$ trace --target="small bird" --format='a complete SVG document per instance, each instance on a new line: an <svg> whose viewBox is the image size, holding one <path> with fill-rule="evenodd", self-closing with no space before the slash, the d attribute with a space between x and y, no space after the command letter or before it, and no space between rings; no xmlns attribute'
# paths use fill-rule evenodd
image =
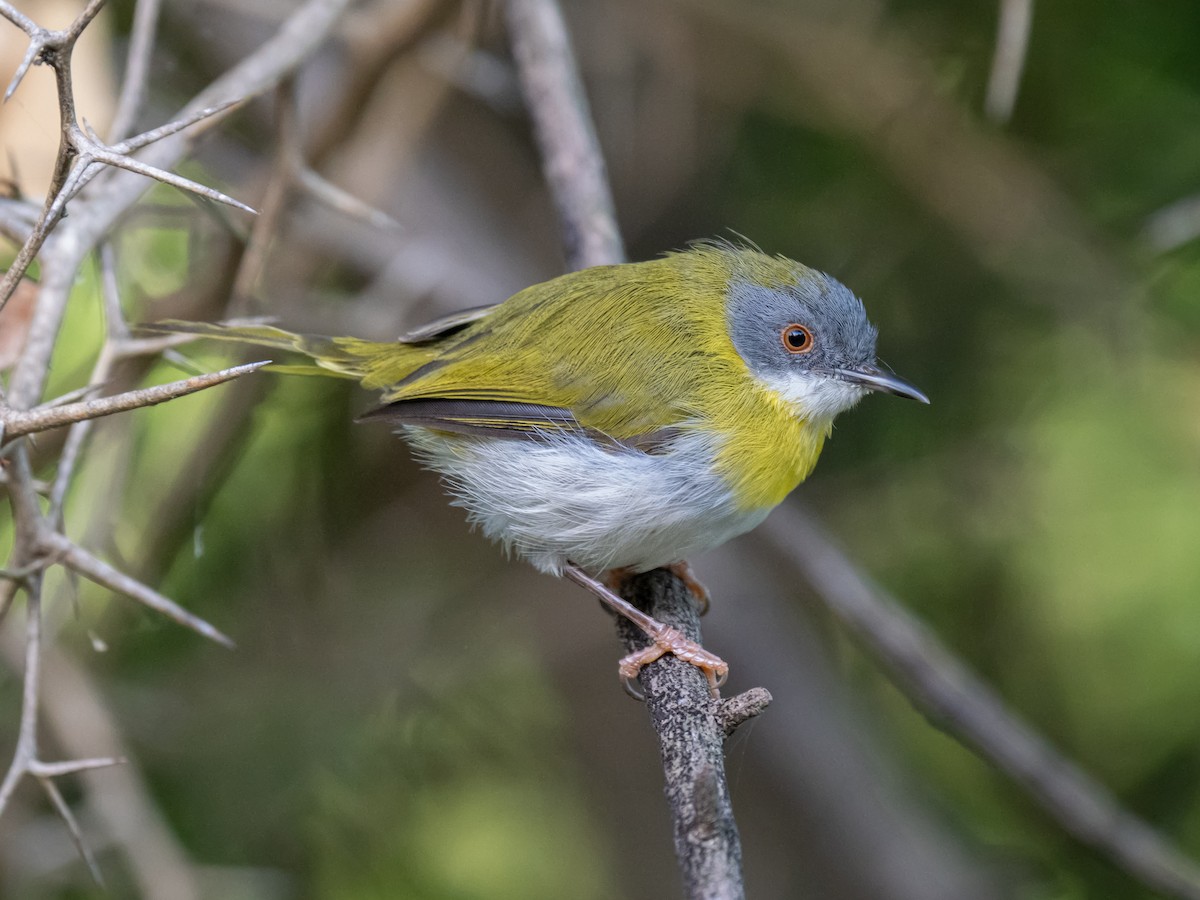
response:
<svg viewBox="0 0 1200 900"><path fill-rule="evenodd" d="M454 314L390 342L294 334L268 325L213 325L166 320L147 329L194 334L297 352L310 361L283 369L315 371L357 379L364 388L383 391L382 404L360 419L394 425L426 465L442 475L450 493L482 532L544 572L569 577L645 630L654 644L621 660L619 671L626 684L648 663L668 652L701 668L715 693L729 670L722 660L622 599L603 579L670 566L686 576L685 560L755 527L812 471L836 416L872 391L929 402L917 388L878 367L875 332L858 297L835 279L791 260L714 240L651 261L589 268L529 287L500 304Z"/></svg>

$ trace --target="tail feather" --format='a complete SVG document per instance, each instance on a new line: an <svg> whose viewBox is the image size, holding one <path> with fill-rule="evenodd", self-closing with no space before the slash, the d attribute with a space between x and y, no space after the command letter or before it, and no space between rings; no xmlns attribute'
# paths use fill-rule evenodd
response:
<svg viewBox="0 0 1200 900"><path fill-rule="evenodd" d="M382 368L396 381L428 360L431 354L427 351L392 342L375 342L352 338L329 337L294 333L266 324L219 324L166 320L139 326L139 331L163 334L186 334L282 350L308 357L312 364L281 364L267 367L288 373L333 375L360 380L376 381L374 377ZM383 385L367 384L372 387Z"/></svg>

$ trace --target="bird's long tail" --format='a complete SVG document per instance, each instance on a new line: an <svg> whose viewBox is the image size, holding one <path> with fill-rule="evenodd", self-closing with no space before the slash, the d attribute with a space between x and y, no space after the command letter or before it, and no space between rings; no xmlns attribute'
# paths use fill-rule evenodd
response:
<svg viewBox="0 0 1200 900"><path fill-rule="evenodd" d="M359 380L366 388L382 388L394 384L435 356L431 348L397 342L376 342L348 337L330 337L293 333L273 326L260 324L232 325L190 322L179 320L165 320L139 326L139 331L160 334L179 333L281 350L307 357L308 362L292 363L274 363L268 368L289 373L331 375Z"/></svg>

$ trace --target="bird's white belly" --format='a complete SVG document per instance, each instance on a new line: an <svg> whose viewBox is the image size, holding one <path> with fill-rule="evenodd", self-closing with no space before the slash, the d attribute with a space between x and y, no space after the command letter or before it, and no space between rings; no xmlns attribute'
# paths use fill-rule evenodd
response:
<svg viewBox="0 0 1200 900"><path fill-rule="evenodd" d="M568 560L594 573L626 566L641 572L685 559L755 527L770 509L739 510L725 481L713 471L713 439L697 433L683 434L665 453L651 454L624 448L606 448L579 436L557 435L535 440L475 438L408 427L402 431L426 465L444 476L455 504L468 509L470 522L542 571L559 574Z"/></svg>

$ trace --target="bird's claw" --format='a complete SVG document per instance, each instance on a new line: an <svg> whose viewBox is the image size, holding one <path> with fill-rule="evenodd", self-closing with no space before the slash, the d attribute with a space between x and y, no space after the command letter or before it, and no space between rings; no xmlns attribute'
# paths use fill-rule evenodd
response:
<svg viewBox="0 0 1200 900"><path fill-rule="evenodd" d="M652 644L621 659L619 665L619 676L626 692L635 699L644 701L644 695L634 684L642 668L669 653L699 669L705 676L709 684L710 692L714 698L721 696L719 690L728 678L729 666L721 658L706 650L699 644L687 638L677 629L665 625L648 636L653 640Z"/></svg>

